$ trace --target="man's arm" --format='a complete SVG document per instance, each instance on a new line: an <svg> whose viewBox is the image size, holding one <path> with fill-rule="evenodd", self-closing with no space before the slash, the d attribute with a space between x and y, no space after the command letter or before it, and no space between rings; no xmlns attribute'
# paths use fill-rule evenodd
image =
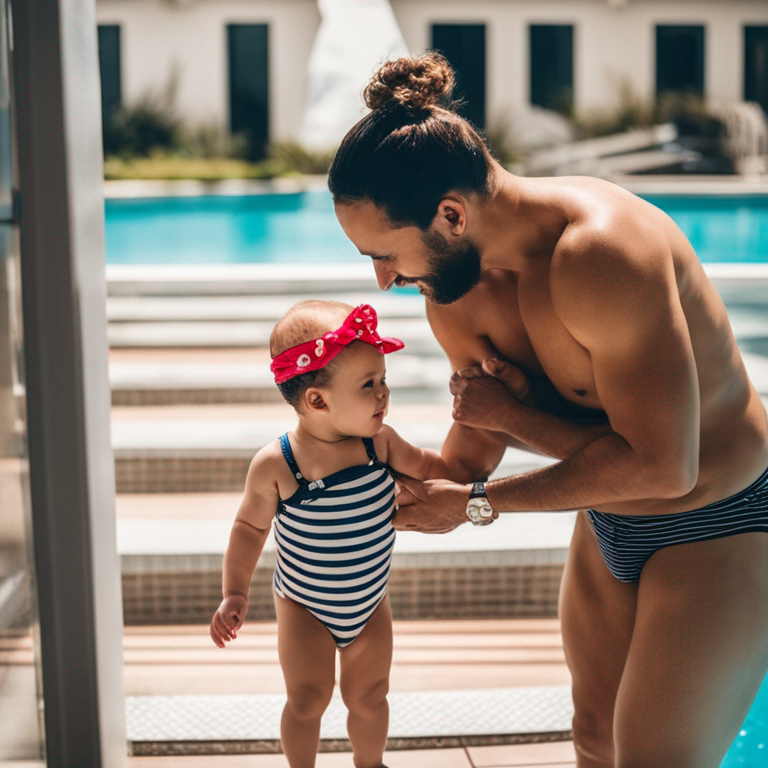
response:
<svg viewBox="0 0 768 768"><path fill-rule="evenodd" d="M503 378L508 376L510 369L518 371L507 363L494 360L484 362L482 370L489 373L478 374L479 368L456 372L451 381L451 391L454 396L453 418L460 424L477 429L496 430L495 434L510 435L517 445L522 445L540 454L562 459L572 456L597 439L614 432L607 418L601 421L568 419L525 404L510 395ZM493 373L501 368L502 374Z"/></svg>
<svg viewBox="0 0 768 768"><path fill-rule="evenodd" d="M698 474L699 432L699 394L696 367L686 320L679 301L671 257L652 232L625 232L620 246L594 235L572 248L562 248L553 260L550 279L554 308L569 331L590 352L597 391L613 430L557 464L517 476L492 481L485 486L490 500L495 509L514 511L530 510L553 511L584 509L610 503L653 498L678 498L694 488ZM420 502L400 512L399 523L410 528L419 515L435 519L435 530L445 530L464 521L467 487L434 482L414 491ZM425 514L424 503L434 514Z"/></svg>

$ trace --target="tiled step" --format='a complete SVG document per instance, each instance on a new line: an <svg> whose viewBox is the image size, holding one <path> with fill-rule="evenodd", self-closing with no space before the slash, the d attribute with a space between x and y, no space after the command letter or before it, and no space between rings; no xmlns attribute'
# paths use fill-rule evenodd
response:
<svg viewBox="0 0 768 768"><path fill-rule="evenodd" d="M255 264L202 266L146 265L107 265L108 296L162 296L279 295L283 294L316 296L331 293L376 294L378 290L373 269L366 259L362 257L360 263L315 265L309 264ZM705 264L704 269L727 305L765 305L768 291L768 267L764 264Z"/></svg>
<svg viewBox="0 0 768 768"><path fill-rule="evenodd" d="M414 748L427 742L444 747L478 744L565 741L570 738L573 710L570 689L566 686L427 691L390 694L389 750ZM267 753L279 751L279 722L285 699L282 695L240 695L126 697L127 736L133 755L170 755ZM346 733L346 709L337 692L321 720L321 751L350 751Z"/></svg>
<svg viewBox="0 0 768 768"><path fill-rule="evenodd" d="M274 321L202 321L168 322L144 321L135 322L110 323L107 332L110 348L165 348L169 347L192 348L267 348ZM405 341L409 352L431 355L442 354L425 320L393 318L380 328L386 335L398 337Z"/></svg>
<svg viewBox="0 0 768 768"><path fill-rule="evenodd" d="M205 425L194 422L164 422L159 425L142 422L127 424L112 424L117 493L192 493L242 491L249 463L258 449L295 426L293 419L269 424L268 432L256 425L233 422ZM548 459L510 448L497 471L503 476L533 469L546 464ZM438 450L446 431L438 434L426 424L412 424L409 428L397 430L412 444Z"/></svg>
<svg viewBox="0 0 768 768"><path fill-rule="evenodd" d="M186 403L268 403L283 402L264 355L258 361L254 355L254 360L248 363L187 362L112 362L109 367L113 406L172 405ZM389 356L387 363L387 379L395 402L406 394L412 402L416 398L425 400L434 399L440 391L447 392L450 369L445 358L426 358L404 353Z"/></svg>
<svg viewBox="0 0 768 768"><path fill-rule="evenodd" d="M275 322L293 305L309 297L305 294L284 294L277 295L213 295L204 297L183 295L175 296L110 296L107 300L107 319L111 323L153 321L256 321L263 320ZM425 318L424 300L416 293L346 291L323 294L320 298L342 302L356 306L365 302L374 306L382 326L391 318ZM386 334L386 327L381 330Z"/></svg>
<svg viewBox="0 0 768 768"><path fill-rule="evenodd" d="M575 513L517 513L501 516L490 528L464 525L445 535L427 535L401 530L397 535L390 580L390 597L396 619L451 618L550 617L556 615L559 584L575 519ZM220 508L215 511L216 519L179 519L177 504L173 503L173 517L161 517L167 497L160 497L152 515L145 509L141 519L121 517L118 521L117 538L122 571L124 624L187 624L208 621L220 600L222 559L237 506L233 495L226 499L226 516ZM273 620L272 578L275 562L274 542L270 535L252 579L250 620ZM153 499L145 497L142 503L148 508ZM214 504L224 503L220 497L214 497ZM196 514L202 513L199 502Z"/></svg>
<svg viewBox="0 0 768 768"><path fill-rule="evenodd" d="M393 620L394 646L390 680L393 693L421 690L496 688L569 685L570 677L565 660L559 621L555 618L400 620ZM279 665L276 621L251 621L250 614L236 641L221 649L214 646L209 634L210 615L201 623L180 625L126 625L124 633L125 691L127 696L214 695L234 693L285 694L285 684ZM15 661L19 653L25 653L29 664L33 661L31 638L22 649L13 652ZM239 688L235 691L228 686L232 670L237 670ZM189 676L190 666L196 674ZM433 650L440 658L432 658Z"/></svg>
<svg viewBox="0 0 768 768"><path fill-rule="evenodd" d="M378 291L374 272L368 260L362 256L358 264L228 264L205 266L186 265L182 267L170 265L108 265L106 270L108 296L162 296L279 295L283 294L313 296L331 293L369 294Z"/></svg>
<svg viewBox="0 0 768 768"><path fill-rule="evenodd" d="M215 358L206 362L112 362L109 367L112 392L112 405L117 406L137 406L222 403L280 403L282 399L268 368L267 357L255 357L247 362L217 362ZM387 358L387 378L393 393L393 401L430 401L446 393L450 371L447 361L444 357L425 357L403 353ZM749 376L760 393L768 396L768 357L748 352L741 352Z"/></svg>

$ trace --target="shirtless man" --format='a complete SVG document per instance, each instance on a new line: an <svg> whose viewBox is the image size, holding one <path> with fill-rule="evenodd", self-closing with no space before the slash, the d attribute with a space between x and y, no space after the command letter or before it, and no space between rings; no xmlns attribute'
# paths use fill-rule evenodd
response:
<svg viewBox="0 0 768 768"><path fill-rule="evenodd" d="M579 768L716 768L740 727L768 666L768 424L761 400L748 378L721 301L684 236L662 211L610 183L590 178L529 179L513 177L490 157L472 127L437 101L451 90L453 76L444 58L433 54L384 64L365 91L370 112L345 136L328 177L337 216L349 239L372 261L381 289L415 282L427 299L427 318L453 366L454 422L442 450L455 479L406 484L415 502L400 509L396 526L440 533L467 521L470 483L489 476L511 441L561 459L547 468L494 480L475 490L496 511L579 510L562 584L560 612L567 661L572 674L575 711L573 734Z"/></svg>

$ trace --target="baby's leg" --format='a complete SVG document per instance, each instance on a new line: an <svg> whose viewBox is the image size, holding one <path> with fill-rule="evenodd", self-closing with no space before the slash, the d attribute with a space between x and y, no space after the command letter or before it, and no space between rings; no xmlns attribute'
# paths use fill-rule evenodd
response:
<svg viewBox="0 0 768 768"><path fill-rule="evenodd" d="M387 697L392 656L392 620L389 599L387 595L381 602L360 635L340 652L340 686L342 697L349 711L347 724L355 768L377 768L381 766L387 738L389 715Z"/></svg>
<svg viewBox="0 0 768 768"><path fill-rule="evenodd" d="M327 629L304 607L291 600L275 596L278 630L278 643L279 657L287 691L287 700L281 720L281 737L283 750L291 768L314 768L319 742L321 717L331 699L335 678L335 642Z"/></svg>

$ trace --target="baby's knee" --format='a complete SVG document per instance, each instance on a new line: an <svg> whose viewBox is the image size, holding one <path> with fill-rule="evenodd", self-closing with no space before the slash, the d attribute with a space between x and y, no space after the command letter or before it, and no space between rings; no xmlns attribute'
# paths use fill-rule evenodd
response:
<svg viewBox="0 0 768 768"><path fill-rule="evenodd" d="M288 690L287 705L294 717L299 720L311 720L320 718L325 711L332 697L332 687L325 688L313 685L294 686Z"/></svg>
<svg viewBox="0 0 768 768"><path fill-rule="evenodd" d="M349 711L358 714L364 714L368 712L375 712L385 703L389 690L389 681L387 677L367 684L362 684L358 681L351 682L342 680L340 684L341 695L345 705Z"/></svg>

